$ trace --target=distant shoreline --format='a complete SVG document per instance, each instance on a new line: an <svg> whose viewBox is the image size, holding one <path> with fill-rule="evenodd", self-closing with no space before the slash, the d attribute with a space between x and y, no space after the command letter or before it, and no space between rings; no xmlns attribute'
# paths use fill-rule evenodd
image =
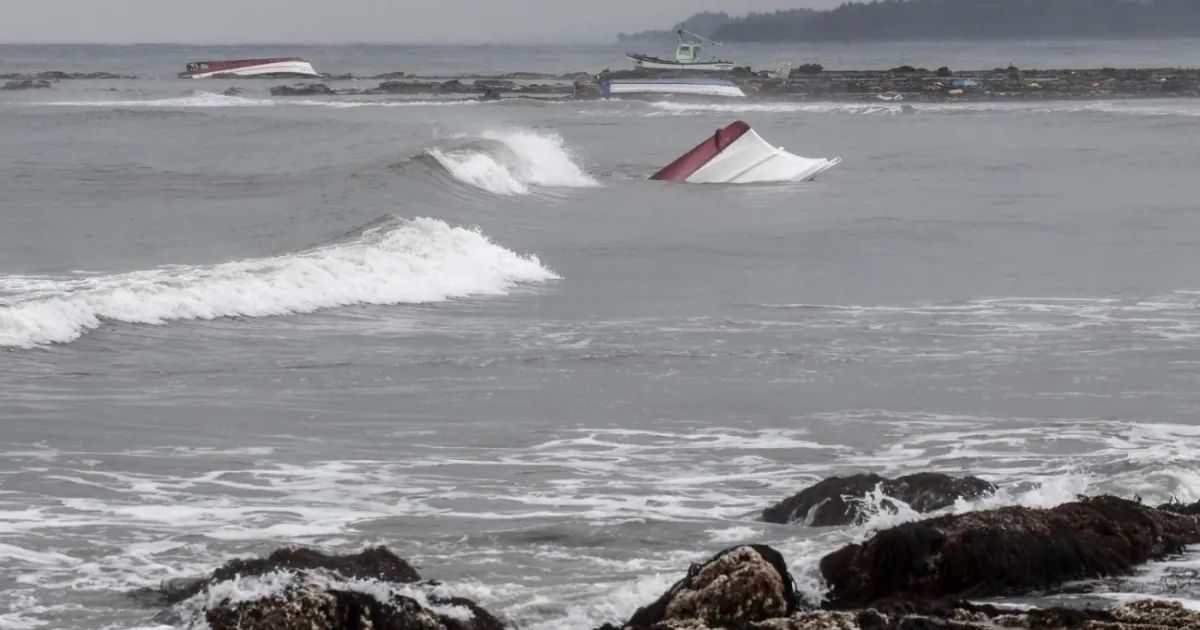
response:
<svg viewBox="0 0 1200 630"><path fill-rule="evenodd" d="M617 34L618 42L671 39L679 28L720 41L743 43L871 43L950 40L957 41L1108 39L1200 38L1200 2L1177 0L1150 0L1095 3L1082 11L1078 0L1041 0L1036 3L1004 2L1000 0L905 0L869 3L853 0L830 10L796 9L732 16L725 12L700 11L669 29Z"/></svg>

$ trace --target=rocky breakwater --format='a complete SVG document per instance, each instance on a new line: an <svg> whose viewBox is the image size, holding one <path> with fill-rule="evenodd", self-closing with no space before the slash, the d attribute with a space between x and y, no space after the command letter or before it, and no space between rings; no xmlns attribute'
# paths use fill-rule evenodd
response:
<svg viewBox="0 0 1200 630"><path fill-rule="evenodd" d="M576 93L575 85L568 83L519 83L505 79L478 79L471 81L456 79L437 81L409 78L398 78L381 82L376 87L364 89L358 88L336 89L324 83L302 83L291 85L273 86L268 90L274 96L304 96L309 95L348 96L397 95L443 97L447 96L474 97L486 100L495 100L506 94L522 97L565 97Z"/></svg>
<svg viewBox="0 0 1200 630"><path fill-rule="evenodd" d="M911 101L978 100L1082 99L1150 97L1200 97L1200 69L1042 69L1025 70L1012 66L987 70L953 71L946 67L933 70L903 66L885 70L849 70L827 71L818 64L807 64L792 70L786 78L766 78L752 74L738 80L745 84L743 89L765 97L801 99L846 100L896 100Z"/></svg>
<svg viewBox="0 0 1200 630"><path fill-rule="evenodd" d="M135 76L101 72L73 73L58 71L46 71L34 73L0 73L0 81L5 82L0 86L1 90L51 89L55 82L75 80L104 80L135 79Z"/></svg>
<svg viewBox="0 0 1200 630"><path fill-rule="evenodd" d="M0 80L28 81L26 80L43 81L84 80L107 80L136 79L136 76L104 72L85 72L75 73L59 71L45 71L34 73L0 73Z"/></svg>

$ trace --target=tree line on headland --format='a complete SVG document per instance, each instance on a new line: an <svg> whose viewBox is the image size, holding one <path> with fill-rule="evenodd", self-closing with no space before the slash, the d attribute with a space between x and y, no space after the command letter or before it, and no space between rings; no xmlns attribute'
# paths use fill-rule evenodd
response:
<svg viewBox="0 0 1200 630"><path fill-rule="evenodd" d="M1183 37L1200 36L1200 0L874 0L870 2L847 2L831 10L795 9L733 17L724 12L695 14L669 31L652 31L618 36L622 40L673 38L678 27L720 41L757 42L811 41L861 41L967 39L1131 38L1136 37Z"/></svg>

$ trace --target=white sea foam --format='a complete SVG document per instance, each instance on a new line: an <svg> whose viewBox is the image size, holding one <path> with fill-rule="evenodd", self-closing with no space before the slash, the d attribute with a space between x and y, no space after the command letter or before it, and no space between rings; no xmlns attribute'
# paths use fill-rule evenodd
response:
<svg viewBox="0 0 1200 630"><path fill-rule="evenodd" d="M867 115L1004 113L1009 112L1028 114L1067 114L1096 113L1152 117L1200 117L1200 106L1192 104L1165 103L1152 101L1050 101L978 102L931 102L877 101L843 102L824 101L790 102L783 101L739 103L681 103L662 101L648 104L655 111L647 112L648 116L761 113L793 113Z"/></svg>
<svg viewBox="0 0 1200 630"><path fill-rule="evenodd" d="M430 148L427 153L436 160L453 176L460 181L496 194L505 195L525 195L531 193L531 187L562 188L596 187L599 183L584 171L559 134L524 130L486 131L479 137L490 142L485 145L472 145L455 149Z"/></svg>
<svg viewBox="0 0 1200 630"><path fill-rule="evenodd" d="M0 479L37 466L62 496L0 494L0 555L22 578L0 601L14 611L5 620L10 627L36 627L61 614L50 598L65 589L96 593L156 585L161 579L199 574L230 558L230 546L260 553L286 542L330 545L346 550L386 543L420 567L425 577L443 580L455 591L528 628L583 630L624 619L686 573L687 566L730 544L763 542L783 551L804 598L818 602L826 591L817 566L821 557L844 544L863 540L877 529L924 517L900 503L897 512L881 508L883 496L869 498L872 516L862 526L822 528L770 525L756 521L759 510L822 477L856 469L894 475L926 469L962 475L964 465L946 446L958 446L977 454L980 461L965 468L1001 485L997 495L976 501L962 501L940 512L953 513L1004 505L1049 507L1073 500L1077 493L1146 494L1147 501L1200 496L1194 463L1178 445L1196 434L1196 427L1094 419L1056 422L964 416L865 409L811 416L806 425L837 424L852 434L887 431L887 445L855 449L834 439L818 440L805 429L748 430L705 426L566 430L537 443L507 449L408 442L402 457L283 463L271 451L242 464L214 452L212 470L147 472L176 457L173 448L137 450L137 467L111 471L83 464L98 459L120 462L133 455L16 449L0 454ZM215 594L249 598L284 585L277 576L229 583ZM463 531L507 532L532 527L556 527L549 543L463 535ZM593 530L633 533L631 541L616 545L572 542L569 532ZM87 540L118 550L101 556L63 548L63 537ZM1080 440L1076 456L1038 457L1041 446ZM1179 487L1142 488L1146 479L1162 474L1179 476ZM364 581L353 589L415 595ZM672 524L703 535L661 538ZM393 536L394 525L378 526L399 518L413 533ZM655 545L621 549L648 535ZM443 573L451 562L478 576L463 580L461 568ZM384 538L363 540L364 531L379 531ZM1141 581L1156 581L1161 573L1150 571ZM570 578L546 579L547 570ZM81 486L94 498L79 498Z"/></svg>
<svg viewBox="0 0 1200 630"><path fill-rule="evenodd" d="M73 278L49 278L33 283L27 275L10 281L0 275L0 344L0 347L27 348L40 344L71 341L108 320L141 324L161 324L174 320L281 316L355 304L434 303L467 296L504 294L518 283L547 281L558 277L534 256L522 256L495 244L479 232L451 226L437 219L421 218L386 222L365 232L360 238L293 254L204 266L168 266L144 271Z"/></svg>

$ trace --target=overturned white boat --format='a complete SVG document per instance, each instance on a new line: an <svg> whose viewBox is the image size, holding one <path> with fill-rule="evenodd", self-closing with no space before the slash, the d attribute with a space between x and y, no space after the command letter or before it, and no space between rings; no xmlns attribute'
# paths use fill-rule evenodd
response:
<svg viewBox="0 0 1200 630"><path fill-rule="evenodd" d="M650 179L692 183L737 183L802 182L809 181L840 163L841 159L807 158L790 153L765 141L745 121L736 121L716 131L713 135L650 177Z"/></svg>
<svg viewBox="0 0 1200 630"><path fill-rule="evenodd" d="M200 61L188 63L184 71L178 74L178 78L192 78L196 79L233 76L234 77L261 77L265 78L298 77L313 78L321 76L307 59L299 57L283 57L279 58L268 58Z"/></svg>
<svg viewBox="0 0 1200 630"><path fill-rule="evenodd" d="M681 77L667 78L614 79L600 79L601 94L607 98L617 96L669 96L682 95L744 98L746 95L742 89L731 81L725 79Z"/></svg>
<svg viewBox="0 0 1200 630"><path fill-rule="evenodd" d="M659 70L679 70L703 72L730 72L734 67L733 62L724 60L712 59L705 60L700 58L703 43L718 45L720 44L680 28L677 32L678 42L674 60L638 53L626 53L627 58L633 60L636 68ZM684 42L684 33L696 38L696 42Z"/></svg>

